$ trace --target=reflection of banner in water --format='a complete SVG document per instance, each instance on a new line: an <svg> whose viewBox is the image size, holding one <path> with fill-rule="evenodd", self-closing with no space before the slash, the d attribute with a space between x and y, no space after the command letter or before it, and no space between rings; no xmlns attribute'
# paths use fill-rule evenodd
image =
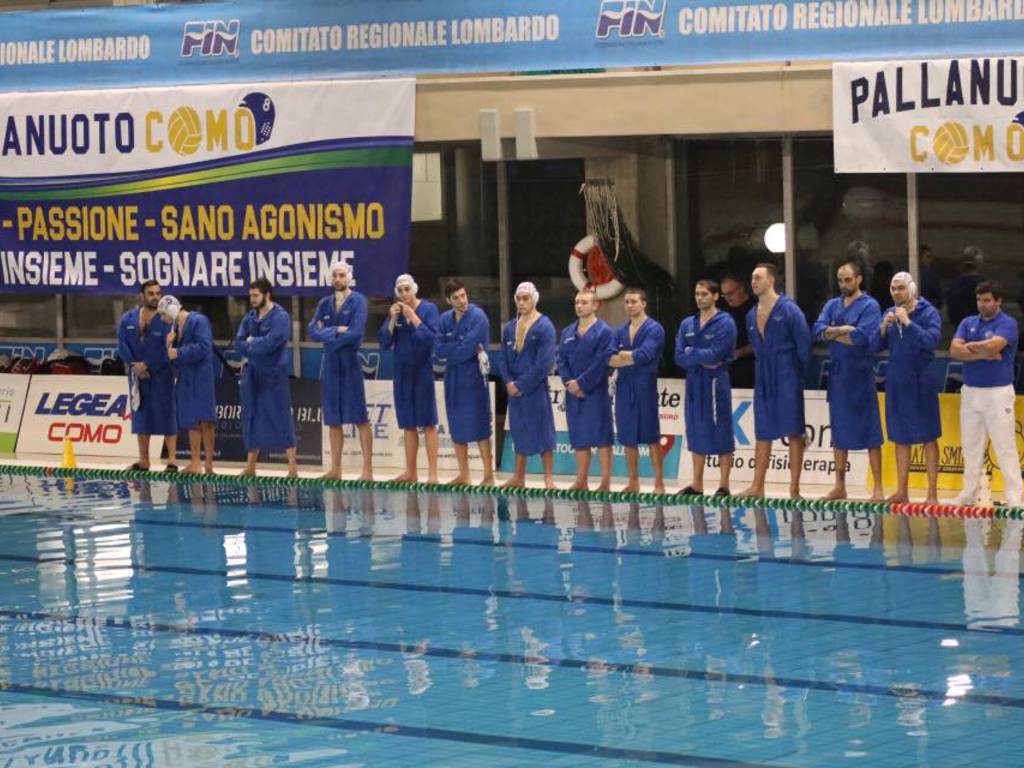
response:
<svg viewBox="0 0 1024 768"><path fill-rule="evenodd" d="M942 490L962 490L963 456L960 431L960 395L943 393L939 395L942 434L938 441L939 463L938 488ZM913 446L911 454L910 488L927 489L926 466L923 446ZM887 440L883 448L883 475L887 484L896 485L896 476L894 444ZM1024 454L1024 397L1017 396L1015 400L1015 427L1018 455ZM985 469L992 473L992 490L1003 491L1003 478L990 444L985 455ZM884 414L884 395L879 394L879 398Z"/></svg>

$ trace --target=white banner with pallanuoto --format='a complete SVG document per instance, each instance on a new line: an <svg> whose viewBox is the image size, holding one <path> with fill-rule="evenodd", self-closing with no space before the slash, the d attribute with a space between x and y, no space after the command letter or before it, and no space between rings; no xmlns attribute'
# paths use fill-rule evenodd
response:
<svg viewBox="0 0 1024 768"><path fill-rule="evenodd" d="M1024 170L1024 57L1003 57L837 63L833 65L833 118L835 171L840 173L907 172L1007 172Z"/></svg>

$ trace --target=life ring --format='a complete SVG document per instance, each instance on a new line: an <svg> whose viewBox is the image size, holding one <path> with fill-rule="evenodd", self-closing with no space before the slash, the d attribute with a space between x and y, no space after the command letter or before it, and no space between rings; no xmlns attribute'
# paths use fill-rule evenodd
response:
<svg viewBox="0 0 1024 768"><path fill-rule="evenodd" d="M602 250L593 235L586 235L573 248L568 261L568 272L577 291L586 288L593 289L599 301L617 297L624 289L624 285L616 277ZM588 280L588 274L592 279Z"/></svg>

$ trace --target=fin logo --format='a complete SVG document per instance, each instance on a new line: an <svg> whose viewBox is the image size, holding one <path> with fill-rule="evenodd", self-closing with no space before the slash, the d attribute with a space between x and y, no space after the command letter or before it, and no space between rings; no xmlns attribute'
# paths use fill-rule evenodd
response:
<svg viewBox="0 0 1024 768"><path fill-rule="evenodd" d="M664 21L668 0L602 0L599 11L596 32L597 39L608 39L615 30L619 38L664 37Z"/></svg>
<svg viewBox="0 0 1024 768"><path fill-rule="evenodd" d="M184 58L191 58L197 53L202 57L232 56L239 57L239 47L240 20L234 19L229 21L215 20L185 22L180 56Z"/></svg>

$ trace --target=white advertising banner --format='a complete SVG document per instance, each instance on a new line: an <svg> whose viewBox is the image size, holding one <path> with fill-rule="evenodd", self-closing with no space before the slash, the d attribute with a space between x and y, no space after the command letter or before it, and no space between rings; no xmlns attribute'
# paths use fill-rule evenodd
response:
<svg viewBox="0 0 1024 768"><path fill-rule="evenodd" d="M77 455L132 458L137 457L137 441L131 430L131 418L127 376L34 375L31 380L17 448L19 453L62 454L65 437L70 438ZM163 445L162 439L153 438L150 448L152 458L158 457Z"/></svg>
<svg viewBox="0 0 1024 768"><path fill-rule="evenodd" d="M1009 172L1024 169L1024 57L1003 57L834 63L833 68L833 117L835 170L840 173Z"/></svg>
<svg viewBox="0 0 1024 768"><path fill-rule="evenodd" d="M405 468L404 449L404 432L398 427L393 398L393 383L389 380L366 380L365 387L368 414L373 438L374 470L401 470ZM435 382L435 389L439 421L439 451L438 466L441 471L458 470L453 444L447 430L447 422L442 382ZM362 466L362 454L356 429L352 424L344 427L343 468L348 476L351 470L359 470ZM471 468L475 475L479 469L480 455L476 444L471 444L469 451ZM427 468L425 445L421 434L417 465L422 471ZM325 426L323 430L324 462L328 465L330 460L329 429ZM494 421L495 386L489 383L492 425Z"/></svg>
<svg viewBox="0 0 1024 768"><path fill-rule="evenodd" d="M835 477L835 463L831 440L831 429L825 390L806 390L805 394L806 446L803 463L802 481L817 484L832 484ZM748 389L737 389L732 391L733 425L736 448L731 484L732 491L739 491L746 487L753 478L755 458L755 445L753 391ZM789 483L788 441L777 440L773 444L767 479L769 483ZM866 450L848 453L847 470L847 482L852 492L866 482L868 462ZM680 463L679 481L684 484L689 481L693 469L689 452L685 451L685 457ZM708 473L705 484L710 487L717 483L718 457L708 457Z"/></svg>
<svg viewBox="0 0 1024 768"><path fill-rule="evenodd" d="M0 374L0 453L11 453L15 451L26 398L30 382L30 377L26 375L10 374Z"/></svg>

